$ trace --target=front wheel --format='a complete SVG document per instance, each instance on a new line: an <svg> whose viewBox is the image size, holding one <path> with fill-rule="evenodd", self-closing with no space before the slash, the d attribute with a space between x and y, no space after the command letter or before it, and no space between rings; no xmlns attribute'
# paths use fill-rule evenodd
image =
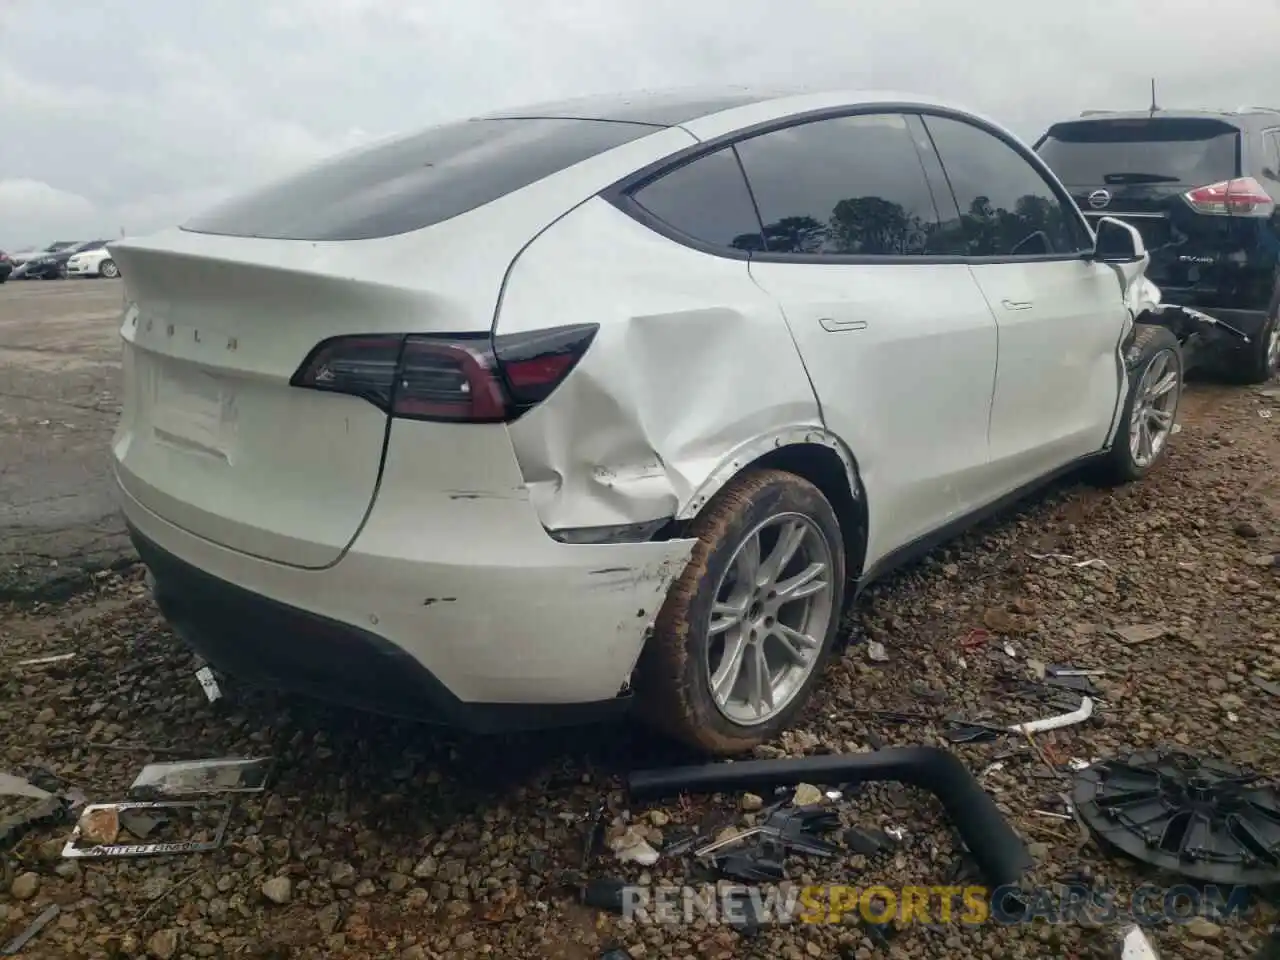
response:
<svg viewBox="0 0 1280 960"><path fill-rule="evenodd" d="M99 268L100 274L103 278L113 279L119 276L119 271L114 261L110 259L106 259L101 263Z"/></svg>
<svg viewBox="0 0 1280 960"><path fill-rule="evenodd" d="M1125 360L1130 389L1112 447L1102 465L1100 480L1106 483L1119 484L1141 479L1164 457L1173 432L1183 384L1184 367L1180 344L1172 332L1162 326L1139 323L1133 341L1126 351Z"/></svg>
<svg viewBox="0 0 1280 960"><path fill-rule="evenodd" d="M832 506L818 489L799 475L763 468L743 474L721 490L694 523L690 534L698 540L688 566L672 587L656 619L654 631L640 659L636 685L640 712L649 722L699 751L719 755L739 754L769 740L786 728L808 699L833 644L839 624L845 581L845 560L841 527Z"/></svg>

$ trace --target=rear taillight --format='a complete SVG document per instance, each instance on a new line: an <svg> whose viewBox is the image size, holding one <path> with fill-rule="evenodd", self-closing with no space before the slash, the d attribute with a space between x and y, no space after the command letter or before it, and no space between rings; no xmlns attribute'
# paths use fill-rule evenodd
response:
<svg viewBox="0 0 1280 960"><path fill-rule="evenodd" d="M1197 213L1212 215L1252 217L1269 217L1275 209L1274 201L1264 188L1252 177L1242 177L1203 186L1184 194L1184 198Z"/></svg>
<svg viewBox="0 0 1280 960"><path fill-rule="evenodd" d="M358 335L333 338L318 345L289 382L294 386L360 397L400 418L471 423L510 421L546 397L565 379L592 341L598 327L592 323L512 335Z"/></svg>

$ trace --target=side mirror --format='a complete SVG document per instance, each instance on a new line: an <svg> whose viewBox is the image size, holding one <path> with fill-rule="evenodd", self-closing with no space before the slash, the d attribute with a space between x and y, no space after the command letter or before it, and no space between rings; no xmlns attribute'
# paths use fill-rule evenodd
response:
<svg viewBox="0 0 1280 960"><path fill-rule="evenodd" d="M1145 244L1138 230L1129 224L1112 217L1104 217L1099 220L1096 231L1094 255L1099 261L1109 263L1133 263L1143 260L1147 255Z"/></svg>

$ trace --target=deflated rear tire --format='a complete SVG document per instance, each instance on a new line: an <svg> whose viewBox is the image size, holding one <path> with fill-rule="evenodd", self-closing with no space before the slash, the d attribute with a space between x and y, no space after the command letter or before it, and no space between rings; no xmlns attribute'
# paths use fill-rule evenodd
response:
<svg viewBox="0 0 1280 960"><path fill-rule="evenodd" d="M1112 447L1101 466L1099 480L1107 484L1121 484L1141 479L1165 457L1173 431L1183 385L1184 367L1180 344L1172 332L1162 326L1140 323L1135 329L1134 339L1125 352L1129 391Z"/></svg>
<svg viewBox="0 0 1280 960"><path fill-rule="evenodd" d="M640 659L636 685L639 712L647 721L701 752L717 755L740 754L777 736L803 707L818 680L837 634L845 584L845 559L840 524L830 503L813 484L789 472L761 469L742 474L717 495L694 522L690 534L698 540L687 568L673 585L655 623L655 629Z"/></svg>

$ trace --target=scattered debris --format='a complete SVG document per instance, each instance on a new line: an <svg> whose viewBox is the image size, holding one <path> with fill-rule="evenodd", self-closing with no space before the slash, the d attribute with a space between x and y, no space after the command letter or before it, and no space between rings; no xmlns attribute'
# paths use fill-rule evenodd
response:
<svg viewBox="0 0 1280 960"><path fill-rule="evenodd" d="M203 666L196 671L195 675L209 703L214 703L222 697L222 693L211 669L207 666Z"/></svg>
<svg viewBox="0 0 1280 960"><path fill-rule="evenodd" d="M1081 699L1080 706L1075 710L1067 713L1014 725L1009 727L1009 732L1017 734L1031 735L1063 728L1084 722L1092 716L1094 703L1090 697L1086 696Z"/></svg>
<svg viewBox="0 0 1280 960"><path fill-rule="evenodd" d="M1031 627L1029 619L1023 615L1013 614L1003 609L994 607L986 610L983 616L983 624L993 632L999 634L1019 634L1029 632Z"/></svg>
<svg viewBox="0 0 1280 960"><path fill-rule="evenodd" d="M1072 799L1085 824L1102 839L1134 859L1201 882L1229 885L1262 886L1280 883L1280 847L1274 840L1280 819L1280 791L1261 782L1259 775L1219 760L1201 759L1186 753L1152 751L1133 755L1124 760L1099 761L1078 772Z"/></svg>
<svg viewBox="0 0 1280 960"><path fill-rule="evenodd" d="M38 800L47 800L54 795L50 792L30 783L27 779L4 773L0 773L0 795L22 797Z"/></svg>
<svg viewBox="0 0 1280 960"><path fill-rule="evenodd" d="M784 759L722 763L631 772L627 783L633 800L652 799L679 793L741 792L750 789L761 790L813 781L848 785L874 781L896 781L933 792L957 828L986 880L993 886L1016 882L1032 863L1026 849L990 797L959 758L945 749L920 746L851 754L833 754Z"/></svg>
<svg viewBox="0 0 1280 960"><path fill-rule="evenodd" d="M1049 553L1041 554L1028 551L1027 555L1033 559L1040 561L1055 560L1066 562L1070 562L1075 559L1070 555L1055 553Z"/></svg>
<svg viewBox="0 0 1280 960"><path fill-rule="evenodd" d="M1158 956L1142 929L1136 925L1126 928L1121 941L1121 947L1120 960L1160 960Z"/></svg>
<svg viewBox="0 0 1280 960"><path fill-rule="evenodd" d="M1162 638L1172 633L1170 628L1163 624L1155 623L1153 624L1137 624L1113 630L1112 635L1122 642L1131 645L1143 643Z"/></svg>
<svg viewBox="0 0 1280 960"><path fill-rule="evenodd" d="M225 793L251 793L264 791L274 761L270 758L243 759L229 758L147 764L140 772L129 789L128 796L138 799L192 796Z"/></svg>
<svg viewBox="0 0 1280 960"><path fill-rule="evenodd" d="M1096 558L1074 563L1073 566L1079 569L1110 569L1110 565L1106 561L1099 558Z"/></svg>
<svg viewBox="0 0 1280 960"><path fill-rule="evenodd" d="M1258 416L1263 419L1268 420L1273 418L1273 412L1269 409L1263 408L1258 410Z"/></svg>
<svg viewBox="0 0 1280 960"><path fill-rule="evenodd" d="M209 852L221 846L230 815L230 804L221 801L182 802L130 802L88 805L61 852L64 858L124 857ZM122 816L133 812L166 813L169 819L154 826L175 825L188 828L191 835L187 839L143 844L118 844ZM93 824L94 836L86 836L86 824ZM111 828L114 823L114 837Z"/></svg>
<svg viewBox="0 0 1280 960"><path fill-rule="evenodd" d="M589 881L584 887L581 898L583 904L592 908L618 914L623 913L623 892L628 882L619 878L597 878Z"/></svg>
<svg viewBox="0 0 1280 960"><path fill-rule="evenodd" d="M36 917L22 932L0 949L0 956L11 956L18 955L29 942L60 914L62 908L57 904L52 904Z"/></svg>
<svg viewBox="0 0 1280 960"><path fill-rule="evenodd" d="M658 861L660 854L649 843L647 839L635 826L628 828L608 844L610 848L620 862L625 863L633 862L649 867Z"/></svg>
<svg viewBox="0 0 1280 960"><path fill-rule="evenodd" d="M77 654L71 653L52 655L23 660L14 663L16 667L33 667L65 662L75 658Z"/></svg>
<svg viewBox="0 0 1280 960"><path fill-rule="evenodd" d="M884 644L876 640L869 640L866 644L867 655L869 660L880 663L886 662L890 659Z"/></svg>
<svg viewBox="0 0 1280 960"><path fill-rule="evenodd" d="M1003 647L1003 651L1010 659L1017 659L1017 652L1015 647L1010 643L1006 643Z"/></svg>

